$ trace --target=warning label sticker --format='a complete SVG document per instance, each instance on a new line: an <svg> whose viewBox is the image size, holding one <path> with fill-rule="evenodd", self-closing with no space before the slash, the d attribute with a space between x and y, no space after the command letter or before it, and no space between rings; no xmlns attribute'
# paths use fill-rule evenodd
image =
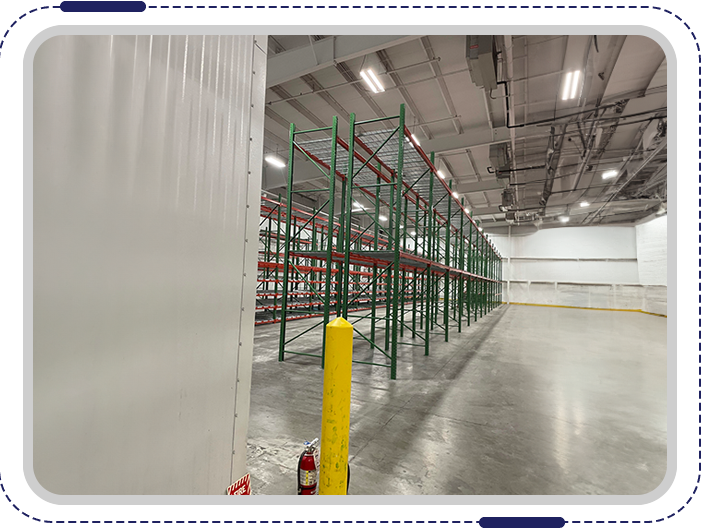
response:
<svg viewBox="0 0 701 528"><path fill-rule="evenodd" d="M234 483L227 488L227 495L251 495L251 491L250 474L246 474Z"/></svg>

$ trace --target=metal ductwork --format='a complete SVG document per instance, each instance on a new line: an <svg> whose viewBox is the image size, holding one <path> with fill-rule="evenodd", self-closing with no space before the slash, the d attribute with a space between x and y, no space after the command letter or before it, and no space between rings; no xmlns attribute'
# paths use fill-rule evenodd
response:
<svg viewBox="0 0 701 528"><path fill-rule="evenodd" d="M499 210L505 211L509 210L514 206L515 202L515 198L513 190L510 188L506 188L502 193L502 203Z"/></svg>
<svg viewBox="0 0 701 528"><path fill-rule="evenodd" d="M560 157L565 134L568 125L564 125L560 127L551 126L546 155L546 177L542 194L540 200L540 204L542 208L541 214L544 215L548 200L551 194L555 177L559 164Z"/></svg>
<svg viewBox="0 0 701 528"><path fill-rule="evenodd" d="M510 178L512 168L510 146L508 142L491 144L489 150L489 157L491 165L494 170L496 177L500 180L505 179L507 185Z"/></svg>
<svg viewBox="0 0 701 528"><path fill-rule="evenodd" d="M466 45L466 55L467 63L472 82L477 86L489 91L497 88L497 49L495 36L491 35L468 35Z"/></svg>

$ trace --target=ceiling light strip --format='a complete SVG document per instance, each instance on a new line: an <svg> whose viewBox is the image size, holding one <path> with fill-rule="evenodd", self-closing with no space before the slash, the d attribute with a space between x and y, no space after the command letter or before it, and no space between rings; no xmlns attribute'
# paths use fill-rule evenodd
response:
<svg viewBox="0 0 701 528"><path fill-rule="evenodd" d="M570 88L572 80L572 72L568 72L565 79L565 83L563 92L562 96L562 100L568 100L569 98Z"/></svg>
<svg viewBox="0 0 701 528"><path fill-rule="evenodd" d="M578 70L576 71L575 71L573 75L572 86L570 95L570 99L571 99L575 98L577 94L580 71Z"/></svg>
<svg viewBox="0 0 701 528"><path fill-rule="evenodd" d="M361 71L360 74L362 78L370 88L374 94L379 92L372 82L365 71Z"/></svg>
<svg viewBox="0 0 701 528"><path fill-rule="evenodd" d="M383 86L375 74L372 69L368 69L368 74L376 86L376 87L379 92L383 92L385 91Z"/></svg>

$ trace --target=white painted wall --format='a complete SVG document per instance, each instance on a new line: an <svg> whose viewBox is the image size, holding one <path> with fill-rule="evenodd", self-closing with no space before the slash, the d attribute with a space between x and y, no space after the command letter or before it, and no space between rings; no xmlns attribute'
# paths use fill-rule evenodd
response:
<svg viewBox="0 0 701 528"><path fill-rule="evenodd" d="M666 315L666 289L658 285L666 285L666 221L662 222L658 220L638 226L612 226L566 227L542 230L530 235L512 237L496 235L492 238L504 258L504 280L508 281L504 289L504 301L511 302L597 308L638 309ZM663 275L665 282L660 282Z"/></svg>
<svg viewBox="0 0 701 528"><path fill-rule="evenodd" d="M641 284L648 285L667 285L667 216L665 215L647 222L636 225L638 270Z"/></svg>
<svg viewBox="0 0 701 528"><path fill-rule="evenodd" d="M586 227L566 227L540 230L531 235L516 237L511 237L511 256L593 258L636 258L636 247L635 228L628 226L588 226Z"/></svg>
<svg viewBox="0 0 701 528"><path fill-rule="evenodd" d="M34 216L33 469L39 484L54 494L224 494L228 485L244 473L250 386L263 131L266 38L247 36L63 36L50 39L38 49L34 62L34 168L33 191Z"/></svg>
<svg viewBox="0 0 701 528"><path fill-rule="evenodd" d="M635 284L639 284L636 257L636 232L634 227L595 226L589 227L558 228L541 230L531 235L506 237L496 235L493 240L506 260L505 270L505 279L515 281L542 281Z"/></svg>

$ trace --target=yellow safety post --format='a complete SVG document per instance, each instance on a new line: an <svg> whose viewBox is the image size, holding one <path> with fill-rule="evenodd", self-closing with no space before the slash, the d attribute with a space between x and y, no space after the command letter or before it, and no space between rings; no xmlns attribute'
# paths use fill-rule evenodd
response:
<svg viewBox="0 0 701 528"><path fill-rule="evenodd" d="M346 495L347 485L348 452L350 417L351 381L353 326L343 318L338 317L326 326L326 338L322 414L322 421L320 455L320 472L319 495Z"/></svg>

